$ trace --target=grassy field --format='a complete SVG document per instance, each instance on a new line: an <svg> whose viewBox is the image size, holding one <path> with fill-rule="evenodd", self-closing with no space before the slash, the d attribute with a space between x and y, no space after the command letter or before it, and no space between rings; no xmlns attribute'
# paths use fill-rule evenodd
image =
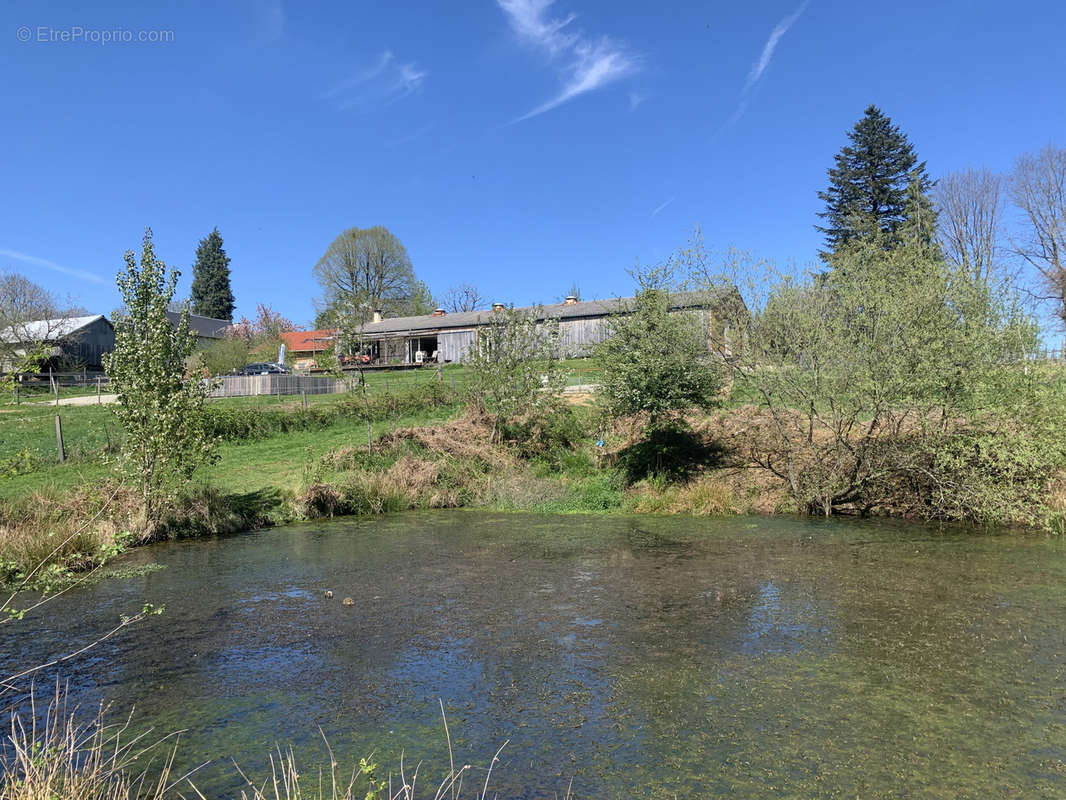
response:
<svg viewBox="0 0 1066 800"><path fill-rule="evenodd" d="M110 408L102 405L60 407L67 462L59 465L56 446L54 406L0 406L0 499L11 499L39 489L65 490L86 482L97 481L113 475L121 432ZM198 472L198 479L228 491L247 491L268 487L290 489L299 483L305 462L333 448L366 443L366 426L360 418L343 417L320 430L293 431L246 441L221 443L219 462ZM296 412L302 406L301 400L290 396L219 399L209 402L212 407ZM372 427L374 437L393 427L436 422L455 414L457 403L436 412L375 422ZM352 400L349 394L308 396L309 405L320 409Z"/></svg>

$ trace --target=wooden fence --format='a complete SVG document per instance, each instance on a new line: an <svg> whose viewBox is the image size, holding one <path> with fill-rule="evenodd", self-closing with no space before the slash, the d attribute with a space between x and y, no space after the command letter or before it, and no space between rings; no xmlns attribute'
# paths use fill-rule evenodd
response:
<svg viewBox="0 0 1066 800"><path fill-rule="evenodd" d="M211 380L213 387L210 397L236 397L270 395L330 394L343 392L348 389L348 383L344 380L326 376L309 376L285 374L269 374L245 376L224 376Z"/></svg>

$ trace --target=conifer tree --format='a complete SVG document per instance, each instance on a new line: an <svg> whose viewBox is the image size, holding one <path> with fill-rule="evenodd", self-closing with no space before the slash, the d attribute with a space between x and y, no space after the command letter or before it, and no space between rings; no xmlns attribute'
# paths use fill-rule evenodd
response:
<svg viewBox="0 0 1066 800"><path fill-rule="evenodd" d="M193 280L191 290L192 312L199 315L231 321L235 305L230 283L230 259L223 248L223 241L217 227L208 236L201 240L196 252L196 261L193 268Z"/></svg>
<svg viewBox="0 0 1066 800"><path fill-rule="evenodd" d="M931 213L932 206L928 196L933 184L927 175L925 162L919 162L907 136L876 106L870 105L848 136L850 142L835 157L835 165L828 170L829 187L817 196L826 203L826 210L818 215L826 222L824 226L815 226L826 236L826 249L820 253L826 261L850 243L877 242L888 249L899 245L902 228L932 230L928 221L908 218L911 212Z"/></svg>

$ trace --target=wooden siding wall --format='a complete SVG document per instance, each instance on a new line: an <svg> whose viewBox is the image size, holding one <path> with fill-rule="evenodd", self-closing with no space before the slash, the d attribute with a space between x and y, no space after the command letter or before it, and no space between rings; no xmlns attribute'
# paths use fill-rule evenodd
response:
<svg viewBox="0 0 1066 800"><path fill-rule="evenodd" d="M64 357L75 362L80 366L97 369L102 368L102 358L104 354L113 352L115 343L115 335L112 326L104 320L100 319L69 337L61 341L59 348Z"/></svg>
<svg viewBox="0 0 1066 800"><path fill-rule="evenodd" d="M467 350L474 342L476 334L475 330L458 330L456 331L443 331L438 336L438 348L441 360L458 363L463 362Z"/></svg>
<svg viewBox="0 0 1066 800"><path fill-rule="evenodd" d="M606 318L589 318L561 320L559 324L559 355L563 357L576 357L589 355L593 346L605 338L608 332L608 326Z"/></svg>
<svg viewBox="0 0 1066 800"><path fill-rule="evenodd" d="M604 317L559 320L559 354L562 358L589 356L594 345L602 341L609 333L608 319ZM438 335L438 348L442 361L460 363L464 361L466 352L476 339L476 330L458 330L456 331L441 331ZM710 327L713 322L713 315L709 310L703 309L691 310L687 309L670 312L676 314L684 314L696 317L700 326L708 335L708 347L710 344Z"/></svg>

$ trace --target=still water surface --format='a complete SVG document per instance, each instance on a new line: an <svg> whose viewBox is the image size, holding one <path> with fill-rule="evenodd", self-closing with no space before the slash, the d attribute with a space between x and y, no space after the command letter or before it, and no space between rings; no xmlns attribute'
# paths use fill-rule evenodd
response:
<svg viewBox="0 0 1066 800"><path fill-rule="evenodd" d="M125 564L156 562L166 569L89 586L59 598L35 619L0 628L3 673L70 651L147 602L166 605L166 613L138 625L61 671L83 708L107 699L159 733L182 728L181 764L213 760L196 779L207 794L232 794L239 786L230 758L255 773L274 743L293 744L309 775L324 758L317 729L324 731L344 765L373 750L380 764L395 765L401 750L437 777L447 758L438 698L445 702L458 761L483 765L509 739L492 779L500 797L547 798L562 794L571 779L579 797L1066 797L1066 541L1038 537L977 535L887 522L824 522L787 518L683 519L441 512L300 525L240 536L155 546L132 553Z"/></svg>

